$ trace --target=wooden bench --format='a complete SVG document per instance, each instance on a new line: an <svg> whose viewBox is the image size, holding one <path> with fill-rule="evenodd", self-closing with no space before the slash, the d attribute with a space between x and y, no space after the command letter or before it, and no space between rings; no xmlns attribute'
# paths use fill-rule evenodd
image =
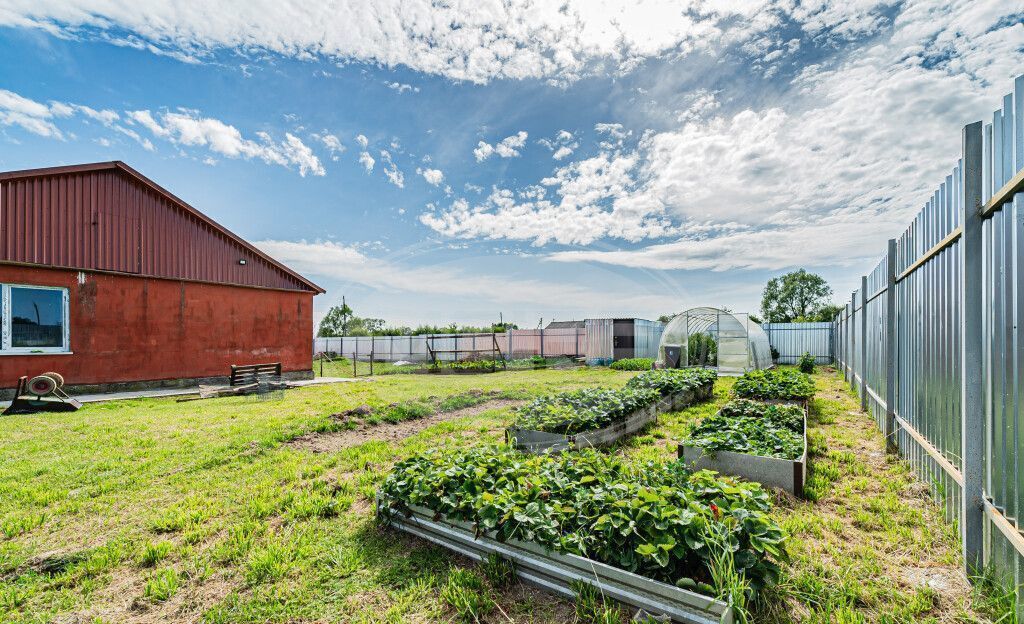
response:
<svg viewBox="0 0 1024 624"><path fill-rule="evenodd" d="M282 373L282 366L280 362L271 363L244 365L231 365L230 384L231 387L257 384L262 381L267 382L275 382L279 381Z"/></svg>

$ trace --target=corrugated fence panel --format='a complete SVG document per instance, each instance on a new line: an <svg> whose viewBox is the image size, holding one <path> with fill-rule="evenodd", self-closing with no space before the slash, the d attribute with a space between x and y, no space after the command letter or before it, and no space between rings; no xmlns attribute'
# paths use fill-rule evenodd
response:
<svg viewBox="0 0 1024 624"><path fill-rule="evenodd" d="M1024 387L1024 349L1020 334L1024 311L1024 248L1024 194L1016 193L983 222L983 334L986 338L983 357L984 401L988 428L987 445L988 457L986 490L994 505L1017 528L1024 509L1024 494L1020 486L1024 470L1021 459L1024 443L1024 425L1021 421L1021 392ZM1017 78L1013 93L1006 96L1001 107L983 129L983 199L986 203L1024 167L1024 78ZM1019 587L1024 580L1024 561L1021 554L994 524L987 524L985 536L986 557L1006 577L1006 581Z"/></svg>
<svg viewBox="0 0 1024 624"><path fill-rule="evenodd" d="M867 277L866 284L866 305L864 311L866 322L864 341L865 355L863 369L867 386L867 405L869 411L875 419L880 429L884 429L884 424L887 408L885 401L887 385L887 347L886 343L888 264L887 258L883 258Z"/></svg>
<svg viewBox="0 0 1024 624"><path fill-rule="evenodd" d="M635 357L655 359L657 358L660 341L665 325L660 322L641 319L634 320L634 329L635 333L634 342Z"/></svg>
<svg viewBox="0 0 1024 624"><path fill-rule="evenodd" d="M952 242L936 253L932 251L959 228L962 194L960 190L961 171L959 163L897 241L896 286L897 326L897 371L896 414L923 436L958 470L961 465L960 456L961 394L959 315L960 287L959 273L961 246L959 241ZM914 467L921 479L932 486L933 494L945 507L947 520L958 520L960 489L957 481L901 426L898 435L898 447ZM931 251L931 256L918 265Z"/></svg>
<svg viewBox="0 0 1024 624"><path fill-rule="evenodd" d="M768 336L770 344L779 352L778 363L783 364L796 364L805 352L815 357L815 361L820 364L828 364L833 362L833 323L826 322L816 323L765 323L761 325Z"/></svg>

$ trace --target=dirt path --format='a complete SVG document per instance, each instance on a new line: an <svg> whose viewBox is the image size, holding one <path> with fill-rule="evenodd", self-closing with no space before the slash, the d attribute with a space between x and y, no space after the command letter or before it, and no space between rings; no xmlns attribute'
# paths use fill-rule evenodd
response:
<svg viewBox="0 0 1024 624"><path fill-rule="evenodd" d="M355 429L324 433L312 433L301 436L290 442L290 446L318 453L331 452L373 441L398 441L416 434L438 423L480 414L487 411L505 409L518 406L526 402L521 400L496 399L473 406L447 412L440 412L425 418L408 420L397 423L383 423L375 425L362 424Z"/></svg>

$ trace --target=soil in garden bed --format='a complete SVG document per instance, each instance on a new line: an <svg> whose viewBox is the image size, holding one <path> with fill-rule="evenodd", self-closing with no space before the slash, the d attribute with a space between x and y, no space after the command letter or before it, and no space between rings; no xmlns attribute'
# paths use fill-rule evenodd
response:
<svg viewBox="0 0 1024 624"><path fill-rule="evenodd" d="M393 423L370 424L364 421L372 412L364 406L336 416L339 419L345 418L345 422L355 424L354 428L331 432L305 434L291 441L291 446L316 453L331 452L373 441L398 441L416 434L438 423L475 415L488 411L516 407L526 402L521 400L495 399L480 404L452 411L441 412L422 418Z"/></svg>

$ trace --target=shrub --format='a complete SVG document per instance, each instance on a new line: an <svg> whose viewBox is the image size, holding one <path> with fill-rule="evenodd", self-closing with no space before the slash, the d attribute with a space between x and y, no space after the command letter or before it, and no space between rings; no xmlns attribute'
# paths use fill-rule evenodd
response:
<svg viewBox="0 0 1024 624"><path fill-rule="evenodd" d="M713 369L692 368L690 369L666 369L650 370L635 376L627 382L626 388L647 389L654 389L664 396L691 390L714 383L718 373Z"/></svg>
<svg viewBox="0 0 1024 624"><path fill-rule="evenodd" d="M800 458L804 452L803 425L804 409L794 405L769 404L748 400L737 400L726 404L718 413L705 419L693 427L689 435L682 443L686 445L702 448L705 452L727 451L792 460Z"/></svg>
<svg viewBox="0 0 1024 624"><path fill-rule="evenodd" d="M609 367L614 370L629 371L640 371L651 370L653 366L653 359L649 358L628 358L615 361Z"/></svg>
<svg viewBox="0 0 1024 624"><path fill-rule="evenodd" d="M625 418L636 411L656 402L660 395L655 389L627 388L619 390L592 388L541 397L518 409L514 427L568 435L580 432L600 429Z"/></svg>
<svg viewBox="0 0 1024 624"><path fill-rule="evenodd" d="M799 359L798 367L801 373L811 374L815 371L816 358L806 351Z"/></svg>
<svg viewBox="0 0 1024 624"><path fill-rule="evenodd" d="M814 384L811 378L806 374L793 369L777 369L772 369L751 371L746 373L736 381L733 391L737 397L752 399L781 400L801 400L810 398L814 393Z"/></svg>
<svg viewBox="0 0 1024 624"><path fill-rule="evenodd" d="M757 588L776 576L776 560L784 558L784 532L770 516L770 495L759 485L721 476L709 471L690 472L680 461L632 463L588 449L575 453L523 455L503 446L428 450L398 463L381 487L381 515L407 513L409 506L421 506L451 520L467 522L501 542L511 539L527 541L558 552L576 554L671 584L684 577L704 584L711 581L711 556L704 538L711 526L718 526L733 553L736 567Z"/></svg>

